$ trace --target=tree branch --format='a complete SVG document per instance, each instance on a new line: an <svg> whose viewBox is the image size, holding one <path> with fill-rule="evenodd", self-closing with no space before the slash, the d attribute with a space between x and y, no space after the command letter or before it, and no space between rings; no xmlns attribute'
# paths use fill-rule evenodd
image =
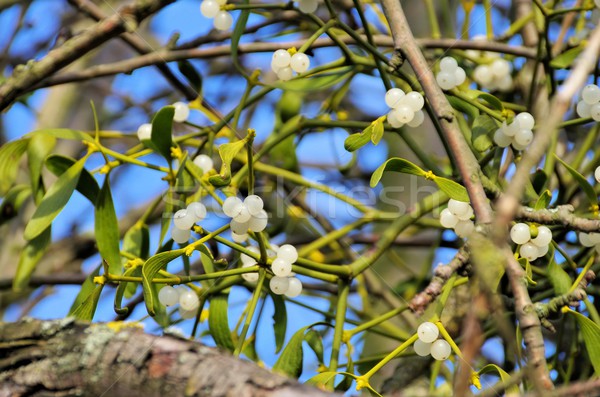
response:
<svg viewBox="0 0 600 397"><path fill-rule="evenodd" d="M54 49L38 62L33 61L15 69L12 76L5 81L0 87L0 111L6 109L14 100L41 81L112 38L126 31L133 31L142 20L175 0L138 0L131 5L122 7L119 12L97 23L89 29L64 42L60 47Z"/></svg>
<svg viewBox="0 0 600 397"><path fill-rule="evenodd" d="M572 205L562 205L552 209L546 209L536 210L532 208L523 206L519 207L515 215L515 219L539 223L549 225L561 225L568 226L575 230L586 232L600 232L600 220L590 219L574 216L574 209Z"/></svg>
<svg viewBox="0 0 600 397"><path fill-rule="evenodd" d="M216 349L204 346L196 342L172 336L160 336L145 334L141 328L129 323L85 324L69 319L54 321L29 320L16 323L0 323L1 356L0 363L0 396L48 396L93 395L162 397L166 395L179 396L219 396L262 397L275 396L298 397L307 395L321 397L337 395L303 385L294 380L273 374L255 364L237 359Z"/></svg>

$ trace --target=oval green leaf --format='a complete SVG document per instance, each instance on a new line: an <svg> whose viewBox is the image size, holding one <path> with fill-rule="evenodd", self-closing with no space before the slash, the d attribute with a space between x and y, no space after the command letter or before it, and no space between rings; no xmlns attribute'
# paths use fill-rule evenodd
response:
<svg viewBox="0 0 600 397"><path fill-rule="evenodd" d="M552 58L550 62L550 66L555 69L564 69L569 68L577 57L584 49L586 45L580 45L570 49L557 56Z"/></svg>
<svg viewBox="0 0 600 397"><path fill-rule="evenodd" d="M208 321L210 333L214 340L217 346L233 352L235 348L228 322L228 295L221 294L212 297L210 301Z"/></svg>
<svg viewBox="0 0 600 397"><path fill-rule="evenodd" d="M92 292L87 296L83 302L69 314L79 320L92 321L104 284L99 284L101 285L96 285Z"/></svg>
<svg viewBox="0 0 600 397"><path fill-rule="evenodd" d="M503 111L504 107L502 103L498 98L493 95L486 92L479 92L477 96L478 98L482 99L488 103L492 108L499 111Z"/></svg>
<svg viewBox="0 0 600 397"><path fill-rule="evenodd" d="M509 383L511 378L509 374L497 365L493 364L488 364L482 368L477 372L479 376L480 375L494 373L498 375L503 383ZM518 386L513 384L513 385L507 387L506 389L507 395L520 395L520 392Z"/></svg>
<svg viewBox="0 0 600 397"><path fill-rule="evenodd" d="M600 375L600 327L590 319L579 313L569 309L568 313L572 314L576 319L581 331L585 346L596 376Z"/></svg>
<svg viewBox="0 0 600 397"><path fill-rule="evenodd" d="M277 361L273 367L273 372L274 372L286 375L290 377L297 378L301 375L303 363L303 350L304 332L311 326L307 326L298 330L292 337L284 349Z"/></svg>
<svg viewBox="0 0 600 397"><path fill-rule="evenodd" d="M445 193L452 199L459 201L466 202L470 201L467 191L465 187L452 180L442 177L435 176L433 180L441 190Z"/></svg>
<svg viewBox="0 0 600 397"><path fill-rule="evenodd" d="M550 261L547 268L547 276L551 283L556 294L560 295L568 293L573 282L567 272L560 266L556 262L554 258L554 252L555 250L553 246L551 246L549 252Z"/></svg>
<svg viewBox="0 0 600 397"><path fill-rule="evenodd" d="M32 218L27 225L24 232L25 239L31 240L38 236L47 228L48 228L54 219L62 210L69 200L78 183L80 175L83 169L87 156L75 163L55 181L55 182L48 190L34 213Z"/></svg>
<svg viewBox="0 0 600 397"><path fill-rule="evenodd" d="M87 169L83 168L80 175L76 188L76 189L93 204L95 203L100 192L100 188L96 180ZM55 175L60 176L74 164L76 160L69 157L58 155L50 155L45 161L47 169Z"/></svg>
<svg viewBox="0 0 600 397"><path fill-rule="evenodd" d="M95 205L95 233L98 249L101 256L109 265L109 273L115 275L120 275L122 272L122 268L120 252L120 238L117 218L111 192L109 175L107 175Z"/></svg>
<svg viewBox="0 0 600 397"><path fill-rule="evenodd" d="M356 151L370 142L371 138L372 124L370 124L363 132L359 133L352 134L347 137L344 143L344 147L347 151L352 152Z"/></svg>
<svg viewBox="0 0 600 397"><path fill-rule="evenodd" d="M222 160L222 164L220 172L218 175L214 175L209 178L209 182L215 186L219 187L228 185L231 180L231 164L236 155L244 148L251 135L249 133L245 138L234 142L223 144L218 148L219 154Z"/></svg>
<svg viewBox="0 0 600 397"><path fill-rule="evenodd" d="M56 137L41 134L37 134L32 136L29 142L27 150L27 157L32 189L34 193L34 197L38 197L38 190L41 180L41 174L44 163L45 160L54 148L56 141Z"/></svg>
<svg viewBox="0 0 600 397"><path fill-rule="evenodd" d="M27 241L21 252L17 269L13 282L13 291L20 291L24 289L28 286L30 278L37 264L42 258L51 240L51 227L48 227L40 234L31 240Z"/></svg>
<svg viewBox="0 0 600 397"><path fill-rule="evenodd" d="M371 140L375 146L376 145L378 144L382 138L384 133L384 128L383 121L382 119L378 119L373 122L372 127Z"/></svg>
<svg viewBox="0 0 600 397"><path fill-rule="evenodd" d="M492 137L494 133L498 128L496 124L492 118L487 115L483 114L475 118L472 127L472 135L471 139L474 148L480 152L484 152L493 146L493 141Z"/></svg>
<svg viewBox="0 0 600 397"><path fill-rule="evenodd" d="M166 251L155 255L148 259L144 264L142 268L142 280L143 294L147 311L153 317L156 313L155 307L158 303L158 300L156 288L153 288L152 280L158 272L160 270L170 262L185 253L183 248L177 250Z"/></svg>
<svg viewBox="0 0 600 397"><path fill-rule="evenodd" d="M425 171L416 165L409 161L401 158L392 158L388 160L375 170L371 177L370 184L371 187L375 187L379 182L382 177L384 171L392 171L409 174L420 176L425 175Z"/></svg>
<svg viewBox="0 0 600 397"><path fill-rule="evenodd" d="M155 115L152 121L152 125L151 140L145 140L144 143L155 151L163 156L167 161L171 161L172 134L172 130L174 111L174 106L166 106L159 110Z"/></svg>
<svg viewBox="0 0 600 397"><path fill-rule="evenodd" d="M16 179L19 165L19 161L27 149L28 145L29 139L20 139L4 144L0 149L0 197L3 197L13 185Z"/></svg>

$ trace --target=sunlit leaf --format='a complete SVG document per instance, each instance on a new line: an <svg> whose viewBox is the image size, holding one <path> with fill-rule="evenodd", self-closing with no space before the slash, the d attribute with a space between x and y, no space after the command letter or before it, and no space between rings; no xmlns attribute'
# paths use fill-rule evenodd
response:
<svg viewBox="0 0 600 397"><path fill-rule="evenodd" d="M152 281L158 272L170 262L184 253L184 249L179 249L170 251L162 252L151 257L145 262L142 268L142 281L143 293L147 311L153 317L156 313L155 306L158 301L157 293L153 285Z"/></svg>
<svg viewBox="0 0 600 397"><path fill-rule="evenodd" d="M572 285L572 281L570 277L566 271L560 266L556 262L554 256L554 247L551 246L549 252L550 257L550 261L547 268L547 276L551 283L556 294L559 295L567 293Z"/></svg>
<svg viewBox="0 0 600 397"><path fill-rule="evenodd" d="M33 135L29 141L27 151L27 157L32 189L36 198L37 196L38 188L40 184L40 180L41 174L45 160L54 148L56 141L56 137L40 134Z"/></svg>
<svg viewBox="0 0 600 397"><path fill-rule="evenodd" d="M99 284L101 285L96 285L92 292L88 295L82 303L72 311L69 315L81 320L87 321L91 321L93 318L104 284Z"/></svg>
<svg viewBox="0 0 600 397"><path fill-rule="evenodd" d="M274 372L283 374L294 378L298 378L302 374L303 358L303 349L304 333L309 327L309 325L298 330L289 341L273 367Z"/></svg>
<svg viewBox="0 0 600 397"><path fill-rule="evenodd" d="M484 114L475 118L472 128L472 135L471 139L474 148L480 152L484 152L493 146L493 140L492 138L494 133L498 128L496 124L491 117Z"/></svg>
<svg viewBox="0 0 600 397"><path fill-rule="evenodd" d="M93 204L95 203L100 192L100 188L97 182L90 172L87 169L83 168L80 175L76 188L76 189ZM46 168L55 175L60 176L74 164L77 160L61 155L50 155L46 160Z"/></svg>
<svg viewBox="0 0 600 397"><path fill-rule="evenodd" d="M13 290L18 291L25 289L28 286L30 278L33 273L38 262L42 259L51 240L51 227L48 227L42 231L43 232L34 238L26 242L20 254L19 261L14 279L13 280Z"/></svg>
<svg viewBox="0 0 600 397"><path fill-rule="evenodd" d="M25 202L31 197L32 193L30 185L21 184L11 187L0 203L0 226L16 216Z"/></svg>
<svg viewBox="0 0 600 397"><path fill-rule="evenodd" d="M0 147L0 197L4 196L13 185L16 178L19 165L19 161L27 149L28 145L29 139L21 139L6 143Z"/></svg>
<svg viewBox="0 0 600 397"><path fill-rule="evenodd" d="M219 174L210 177L209 182L215 186L219 187L228 185L231 180L231 164L236 155L244 148L250 138L253 137L250 133L245 138L234 142L223 144L219 147L218 151L222 161L222 165Z"/></svg>
<svg viewBox="0 0 600 397"><path fill-rule="evenodd" d="M552 194L549 190L545 190L540 196L537 201L534 207L535 210L547 209L550 204L552 198Z"/></svg>
<svg viewBox="0 0 600 397"><path fill-rule="evenodd" d="M344 147L347 151L352 152L356 151L370 142L372 134L373 124L369 124L361 133L357 133L349 135L345 140Z"/></svg>
<svg viewBox="0 0 600 397"><path fill-rule="evenodd" d="M425 176L425 171L416 165L409 161L401 158L392 158L388 160L375 170L371 177L370 184L371 187L375 187L380 181L384 171L392 171L409 174L420 176Z"/></svg>
<svg viewBox="0 0 600 397"><path fill-rule="evenodd" d="M109 274L120 275L122 268L119 243L120 239L119 232L118 221L115 210L110 185L110 180L108 175L107 175L95 205L95 235L99 252L101 256L109 265Z"/></svg>
<svg viewBox="0 0 600 397"><path fill-rule="evenodd" d="M371 140L372 141L375 146L379 143L383 136L384 132L383 120L382 119L379 119L375 120L372 127Z"/></svg>
<svg viewBox="0 0 600 397"><path fill-rule="evenodd" d="M174 106L165 106L156 113L152 121L152 125L151 140L144 140L144 143L155 151L163 156L167 161L171 161L172 134L172 130L174 111Z"/></svg>
<svg viewBox="0 0 600 397"><path fill-rule="evenodd" d="M503 383L508 384L511 378L509 374L497 365L493 364L488 364L479 370L478 373L479 375L488 374L494 374L498 375ZM513 384L513 385L507 387L506 389L507 395L520 395L518 386Z"/></svg>
<svg viewBox="0 0 600 397"><path fill-rule="evenodd" d="M600 375L600 327L590 319L579 313L569 309L568 313L572 314L576 319L581 331L588 354L596 376Z"/></svg>
<svg viewBox="0 0 600 397"><path fill-rule="evenodd" d="M562 53L557 56L551 58L550 62L550 66L555 69L565 69L570 67L573 63L579 54L584 50L585 46L583 44L576 47L568 49L568 50Z"/></svg>
<svg viewBox="0 0 600 397"><path fill-rule="evenodd" d="M459 201L466 202L470 201L467 191L465 187L452 180L445 178L436 176L433 180L441 190L445 193L452 199Z"/></svg>
<svg viewBox="0 0 600 397"><path fill-rule="evenodd" d="M230 351L234 351L235 347L231 334L228 319L228 295L220 294L213 296L210 300L209 315L208 320L210 333L214 340L217 346L226 349Z"/></svg>

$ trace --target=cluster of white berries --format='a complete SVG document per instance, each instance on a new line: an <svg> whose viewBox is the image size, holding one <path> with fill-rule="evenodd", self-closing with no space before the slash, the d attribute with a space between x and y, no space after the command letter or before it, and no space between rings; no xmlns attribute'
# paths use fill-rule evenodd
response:
<svg viewBox="0 0 600 397"><path fill-rule="evenodd" d="M228 30L232 26L233 22L233 18L230 13L221 9L221 7L227 3L227 0L203 0L200 7L202 15L207 18L213 19L213 24L215 29L220 30Z"/></svg>
<svg viewBox="0 0 600 397"><path fill-rule="evenodd" d="M507 125L504 121L502 125L494 134L494 142L499 146L504 148L512 145L515 150L524 150L533 140L533 130L535 123L535 119L529 112L522 112L517 115L512 123Z"/></svg>
<svg viewBox="0 0 600 397"><path fill-rule="evenodd" d="M478 65L473 72L473 79L483 88L485 88L491 91L497 90L502 92L506 92L512 90L513 82L511 74L511 64L506 60L502 58L497 58L490 64Z"/></svg>
<svg viewBox="0 0 600 397"><path fill-rule="evenodd" d="M472 207L469 203L450 199L446 208L440 212L440 222L443 227L453 229L457 236L464 238L468 237L473 232L475 228L474 222L470 219L474 214Z"/></svg>
<svg viewBox="0 0 600 397"><path fill-rule="evenodd" d="M424 99L422 95L415 91L409 92L407 95L402 89L396 88L392 88L385 93L385 103L391 109L387 116L387 120L393 128L400 128L406 124L411 127L418 127L424 122L424 113L422 109L424 105Z"/></svg>
<svg viewBox="0 0 600 397"><path fill-rule="evenodd" d="M436 76L436 80L439 86L444 90L449 90L464 83L466 79L466 73L464 69L459 66L455 58L451 57L443 57L440 62L440 72Z"/></svg>
<svg viewBox="0 0 600 397"><path fill-rule="evenodd" d="M517 223L510 229L510 234L511 240L516 244L521 246L519 250L520 256L525 258L531 262L539 257L543 257L548 252L549 246L552 240L552 232L547 226L537 226L537 236L533 239L531 235L530 226L524 223Z"/></svg>
<svg viewBox="0 0 600 397"><path fill-rule="evenodd" d="M298 254L296 248L289 244L282 245L281 248L271 243L271 249L267 250L268 256L274 258L272 262L271 269L274 275L269 282L269 287L274 294L281 295L285 295L291 298L297 297L302 292L302 284L292 271L292 264L296 262L298 258ZM241 254L242 267L250 267L257 264L256 260L248 255ZM242 276L247 282L256 282L259 276L257 272L243 273ZM247 248L248 250L259 255L260 251L258 247L252 246Z"/></svg>
<svg viewBox="0 0 600 397"><path fill-rule="evenodd" d="M184 209L179 210L174 214L173 219L174 226L171 231L171 236L174 241L180 244L184 244L189 241L191 234L191 228L195 223L204 219L207 213L206 208L202 203L196 202L192 202Z"/></svg>
<svg viewBox="0 0 600 397"><path fill-rule="evenodd" d="M319 0L299 0L298 3L298 8L301 12L306 13L314 13L317 9L319 4Z"/></svg>
<svg viewBox="0 0 600 397"><path fill-rule="evenodd" d="M176 102L171 105L174 107L174 112L173 121L181 123L187 120L189 116L190 112L189 106L183 102ZM145 140L151 139L152 128L152 124L148 123L143 123L145 124L140 125L137 131L137 136L140 141Z"/></svg>
<svg viewBox="0 0 600 397"><path fill-rule="evenodd" d="M577 113L580 117L585 118L591 117L595 121L600 121L600 87L593 84L589 84L584 87L581 93L581 100L577 103L576 110Z"/></svg>
<svg viewBox="0 0 600 397"><path fill-rule="evenodd" d="M264 206L263 200L257 195L251 195L242 200L235 196L228 197L223 204L223 212L228 216L233 218L230 224L232 238L235 242L242 243L248 239L247 231L260 232L266 228L268 221L268 215L263 208Z"/></svg>
<svg viewBox="0 0 600 397"><path fill-rule="evenodd" d="M595 247L596 251L600 254L600 233L593 232L589 233L580 232L579 235L579 240L581 244L585 247Z"/></svg>
<svg viewBox="0 0 600 397"><path fill-rule="evenodd" d="M166 285L161 288L158 294L158 298L160 303L165 306L172 306L178 303L180 304L179 312L181 317L185 319L194 317L200 304L197 294L191 290L180 288L176 288L170 285Z"/></svg>
<svg viewBox="0 0 600 397"><path fill-rule="evenodd" d="M310 60L306 54L298 52L296 52L291 56L290 51L283 49L278 49L273 54L271 64L272 69L280 80L285 81L290 80L293 76L293 72L300 74L305 72L310 67Z"/></svg>
<svg viewBox="0 0 600 397"><path fill-rule="evenodd" d="M414 342L413 347L417 355L422 356L427 356L430 354L435 360L445 360L451 355L451 347L447 341L443 339L438 339L439 335L439 330L435 324L430 322L424 322L418 327L417 331L418 339Z"/></svg>

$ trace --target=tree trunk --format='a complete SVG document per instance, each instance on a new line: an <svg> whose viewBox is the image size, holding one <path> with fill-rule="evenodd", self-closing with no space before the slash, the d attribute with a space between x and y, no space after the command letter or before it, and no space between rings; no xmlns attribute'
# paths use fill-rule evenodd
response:
<svg viewBox="0 0 600 397"><path fill-rule="evenodd" d="M33 396L127 396L161 397L170 396L234 396L238 397L255 396L274 396L283 397L306 396L324 397L336 395L301 384L294 380L270 373L250 362L243 361L216 349L204 346L199 343L174 336L160 336L145 334L142 329L125 323L87 324L68 319L56 321L28 320L16 323L0 323L0 397Z"/></svg>

